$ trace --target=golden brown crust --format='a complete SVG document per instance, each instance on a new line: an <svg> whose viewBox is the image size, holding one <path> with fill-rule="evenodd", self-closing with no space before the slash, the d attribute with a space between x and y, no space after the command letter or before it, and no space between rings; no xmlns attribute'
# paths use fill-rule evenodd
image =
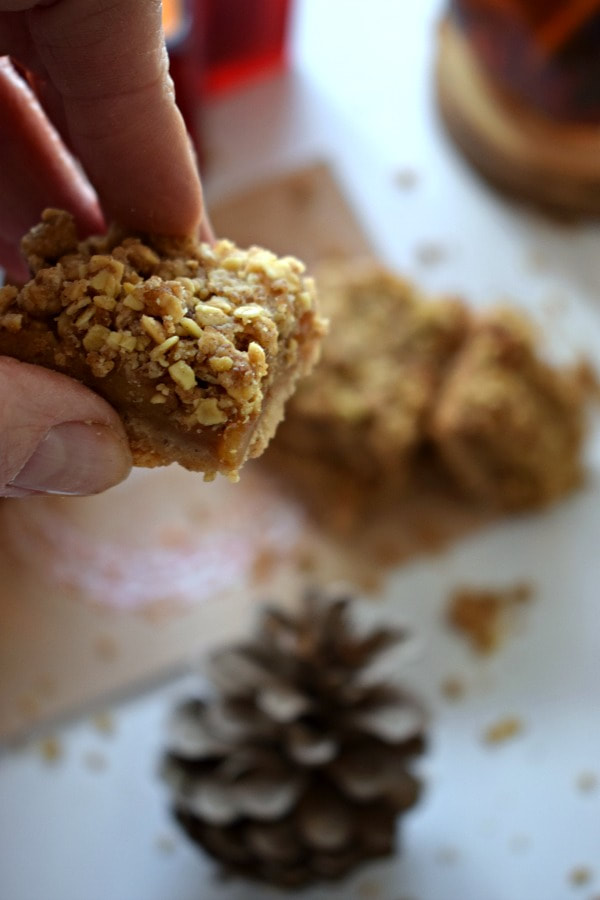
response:
<svg viewBox="0 0 600 900"><path fill-rule="evenodd" d="M218 471L235 478L245 459L260 454L273 434L296 380L310 370L317 356L324 325L318 315L313 280L303 276L304 266L292 257L280 258L256 246L244 252L225 240L210 246L191 239L126 236L114 229L106 236L79 242L70 214L46 209L41 222L23 239L23 247L34 277L20 290L10 285L0 290L0 352L72 375L104 396L122 416L137 465L163 465L174 461L212 477Z"/></svg>
<svg viewBox="0 0 600 900"><path fill-rule="evenodd" d="M551 367L539 358L529 324L513 311L496 311L475 324L470 338L459 355L442 387L431 424L431 434L454 477L471 494L491 504L508 509L521 509L545 505L573 488L581 478L580 454L584 430L582 386L576 374Z"/></svg>

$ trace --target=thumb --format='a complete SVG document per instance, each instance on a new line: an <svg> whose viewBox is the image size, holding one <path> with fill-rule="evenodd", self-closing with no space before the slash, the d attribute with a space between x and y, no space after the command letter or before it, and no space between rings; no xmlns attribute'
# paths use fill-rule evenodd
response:
<svg viewBox="0 0 600 900"><path fill-rule="evenodd" d="M0 496L17 497L40 493L78 495L99 493L124 479L131 468L131 455L121 422L114 410L101 398L77 382L63 375L9 358L0 357Z"/></svg>

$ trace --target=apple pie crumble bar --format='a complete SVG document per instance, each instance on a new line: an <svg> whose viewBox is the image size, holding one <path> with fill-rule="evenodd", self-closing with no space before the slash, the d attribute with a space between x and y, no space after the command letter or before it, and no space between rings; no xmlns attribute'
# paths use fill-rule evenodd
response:
<svg viewBox="0 0 600 900"><path fill-rule="evenodd" d="M468 318L462 305L453 299L426 300L415 286L371 262L339 264L324 268L318 279L320 297L325 311L335 326L324 342L322 360L312 377L303 382L289 405L277 439L277 445L297 454L319 457L353 473L361 479L376 479L407 473L409 460L421 442L427 418L446 366L465 336Z"/></svg>
<svg viewBox="0 0 600 900"><path fill-rule="evenodd" d="M289 404L275 444L281 458L302 457L328 467L339 478L347 477L347 490L363 488L367 491L414 487L428 473L441 475L443 484L481 502L485 507L514 510L542 506L565 494L580 481L584 421L585 389L577 371L557 368L543 362L526 318L505 308L478 317L460 300L427 298L414 286L377 266L338 263L319 277L319 292L324 311L332 318L332 333L324 340L322 360L313 375L302 383Z"/></svg>
<svg viewBox="0 0 600 900"><path fill-rule="evenodd" d="M20 289L9 284L0 290L0 353L71 375L101 394L123 419L136 465L153 466L177 462L210 478L220 471L235 480L244 460L262 453L283 415L283 408L298 379L309 372L317 358L325 326L317 311L314 281L304 275L304 265L292 257L279 258L258 246L243 251L225 239L208 246L193 239L127 235L113 227L107 235L79 241L73 218L66 212L46 209L40 222L21 242L33 278Z"/></svg>

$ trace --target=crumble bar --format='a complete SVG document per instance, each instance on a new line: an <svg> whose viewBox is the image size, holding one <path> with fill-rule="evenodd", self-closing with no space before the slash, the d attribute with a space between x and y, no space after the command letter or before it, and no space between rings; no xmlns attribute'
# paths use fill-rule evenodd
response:
<svg viewBox="0 0 600 900"><path fill-rule="evenodd" d="M471 334L442 385L432 420L431 433L446 464L458 483L470 494L491 505L512 511L546 505L575 487L581 478L580 454L584 432L584 387L575 372L554 368L539 358L530 326L526 319L511 310L500 310L474 323Z"/></svg>
<svg viewBox="0 0 600 900"><path fill-rule="evenodd" d="M446 366L465 336L467 317L462 305L453 299L426 300L415 286L372 263L356 262L325 267L318 278L319 293L325 312L336 326L324 342L321 362L313 375L302 383L289 405L277 438L277 445L297 454L324 459L366 481L406 474L411 457L422 439L427 418Z"/></svg>
<svg viewBox="0 0 600 900"><path fill-rule="evenodd" d="M325 326L317 311L314 281L304 276L304 265L292 257L279 258L258 246L243 251L225 239L208 246L193 239L127 235L114 227L105 236L79 241L73 218L66 212L46 209L41 222L25 236L21 244L33 278L20 289L10 285L0 289L0 353L71 375L101 394L121 414L136 465L152 466L178 462L189 469L203 471L208 480L220 471L236 481L241 464L264 451L283 414L283 408L299 377L308 373L316 360Z"/></svg>
<svg viewBox="0 0 600 900"><path fill-rule="evenodd" d="M289 404L275 446L291 461L302 458L328 468L331 478L344 479L346 487L338 491L339 497L360 489L369 493L415 487L430 473L442 485L478 501L485 508L513 510L543 506L571 490L580 480L586 389L581 371L556 368L542 361L527 318L506 308L478 317L461 300L427 298L418 288L373 263L332 263L318 278L320 299L335 328L323 344L322 360L313 375L302 383Z"/></svg>

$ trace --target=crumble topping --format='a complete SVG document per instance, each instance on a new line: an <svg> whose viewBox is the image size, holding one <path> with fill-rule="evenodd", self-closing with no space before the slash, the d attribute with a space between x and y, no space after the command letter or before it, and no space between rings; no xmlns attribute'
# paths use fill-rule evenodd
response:
<svg viewBox="0 0 600 900"><path fill-rule="evenodd" d="M313 366L325 325L317 314L314 281L304 275L304 265L293 257L280 258L256 246L244 251L225 239L209 246L190 239L127 235L113 227L106 236L79 241L72 217L67 212L45 210L41 221L21 242L33 277L20 291L10 284L0 290L0 338L3 352L70 373L102 393L117 408L129 430L135 462L151 465L178 460L189 468L202 468L209 477L219 470L235 478L243 460L262 451L273 431L297 379ZM211 457L194 454L193 442L200 429L221 430ZM162 434L143 420L147 413L152 421L161 411L168 428ZM172 430L188 435L189 445L176 447Z"/></svg>

